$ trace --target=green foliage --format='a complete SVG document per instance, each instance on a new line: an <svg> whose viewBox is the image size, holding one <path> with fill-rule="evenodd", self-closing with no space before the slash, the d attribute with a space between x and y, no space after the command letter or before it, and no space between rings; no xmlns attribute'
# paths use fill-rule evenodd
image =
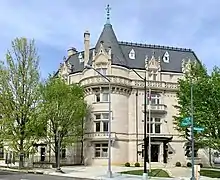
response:
<svg viewBox="0 0 220 180"><path fill-rule="evenodd" d="M40 118L44 123L48 125L47 133L48 141L52 141L55 142L55 147L52 149L56 152L58 141L58 132L59 130L60 138L62 146L70 145L80 138L82 137L84 119L87 113L87 105L84 99L84 92L83 88L76 84L68 85L65 81L60 78L57 78L50 76L46 82L41 86L41 92L43 100L41 106L41 114Z"/></svg>
<svg viewBox="0 0 220 180"><path fill-rule="evenodd" d="M205 146L220 150L220 122L219 124L220 115L219 111L220 107L220 68L215 67L212 72L209 76L206 69L202 64L191 64L190 70L183 79L179 80L179 89L177 93L178 106L174 106L178 109L179 113L178 115L174 117L176 125L177 130L182 132L186 129L180 126L182 120L185 117L191 116L191 98L190 89L192 86L193 92L193 109L194 125L198 127L204 127L205 131L201 133L195 133L196 142L199 147L203 147Z"/></svg>
<svg viewBox="0 0 220 180"><path fill-rule="evenodd" d="M135 165L135 167L140 167L140 163L138 162L136 162Z"/></svg>
<svg viewBox="0 0 220 180"><path fill-rule="evenodd" d="M1 61L0 68L0 113L2 117L0 122L1 130L1 139L5 139L12 150L19 153L23 153L29 150L33 142L38 139L41 127L41 123L38 122L37 118L36 107L39 101L39 68L38 64L39 60L35 46L34 42L33 40L29 41L24 38L16 38L12 43L12 50L8 50L6 57L6 61Z"/></svg>
<svg viewBox="0 0 220 180"><path fill-rule="evenodd" d="M130 167L130 163L128 162L126 162L125 165L125 167Z"/></svg>

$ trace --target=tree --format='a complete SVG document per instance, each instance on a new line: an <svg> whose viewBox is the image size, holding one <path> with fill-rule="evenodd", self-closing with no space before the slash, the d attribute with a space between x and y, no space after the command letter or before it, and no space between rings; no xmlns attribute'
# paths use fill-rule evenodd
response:
<svg viewBox="0 0 220 180"><path fill-rule="evenodd" d="M37 120L36 107L38 104L40 95L39 86L40 79L39 72L39 58L35 45L34 40L30 40L30 41L25 38L16 38L12 43L12 50L8 50L6 57L6 61L1 61L0 68L0 113L2 117L0 124L2 128L1 133L4 137L4 141L8 144L11 149L12 150L19 154L19 167L22 168L25 153L28 152L34 141L38 139L38 135L40 135L40 124Z"/></svg>
<svg viewBox="0 0 220 180"><path fill-rule="evenodd" d="M54 148L52 148L55 153L56 163L56 168L58 164L58 157L59 153L58 147L59 139L60 137L60 142L61 146L70 145L80 138L83 130L82 127L83 120L87 113L87 107L86 103L84 99L84 93L83 88L76 84L69 85L65 83L65 81L60 78L56 77L49 77L46 83L42 85L41 91L43 99L42 104L41 113L41 119L46 123L47 123L51 130L47 132L47 137L48 141L53 140L54 144Z"/></svg>
<svg viewBox="0 0 220 180"><path fill-rule="evenodd" d="M191 106L190 100L191 96L190 92L191 84L193 88L193 107L194 125L198 127L204 127L205 131L199 133L195 132L195 137L196 143L203 147L209 147L220 151L220 121L219 123L220 115L220 69L216 67L212 71L211 75L208 74L206 69L204 65L198 64L191 64L189 71L184 78L179 80L179 89L177 93L178 104L179 105L175 107L180 111L178 115L174 117L177 126L176 127L178 131L182 132L186 129L183 127L181 127L181 122L184 117L189 117L191 112Z"/></svg>

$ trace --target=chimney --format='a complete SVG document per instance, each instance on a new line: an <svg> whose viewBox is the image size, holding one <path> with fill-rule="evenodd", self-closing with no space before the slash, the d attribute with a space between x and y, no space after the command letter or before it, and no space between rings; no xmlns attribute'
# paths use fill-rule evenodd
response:
<svg viewBox="0 0 220 180"><path fill-rule="evenodd" d="M69 57L77 53L77 52L76 48L72 47L67 50L68 57Z"/></svg>
<svg viewBox="0 0 220 180"><path fill-rule="evenodd" d="M89 55L90 43L90 35L89 31L86 31L84 34L84 63L85 65L88 64L89 59Z"/></svg>

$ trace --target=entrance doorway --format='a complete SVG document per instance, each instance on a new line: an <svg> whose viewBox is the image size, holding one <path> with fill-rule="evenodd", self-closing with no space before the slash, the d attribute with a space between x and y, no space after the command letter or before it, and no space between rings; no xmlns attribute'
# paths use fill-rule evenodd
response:
<svg viewBox="0 0 220 180"><path fill-rule="evenodd" d="M159 146L161 145L153 144L151 146L151 162L158 162L159 160Z"/></svg>
<svg viewBox="0 0 220 180"><path fill-rule="evenodd" d="M41 155L40 159L42 160L40 161L45 161L45 147L41 147L40 153Z"/></svg>

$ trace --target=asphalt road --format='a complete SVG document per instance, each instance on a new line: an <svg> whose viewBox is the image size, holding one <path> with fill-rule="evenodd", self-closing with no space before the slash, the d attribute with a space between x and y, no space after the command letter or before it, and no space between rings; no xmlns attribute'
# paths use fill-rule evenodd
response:
<svg viewBox="0 0 220 180"><path fill-rule="evenodd" d="M82 180L84 179L72 178L67 177L59 176L61 177L57 176L44 175L30 174L16 172L2 171L0 171L0 172L0 180ZM84 180L86 180L85 178Z"/></svg>

